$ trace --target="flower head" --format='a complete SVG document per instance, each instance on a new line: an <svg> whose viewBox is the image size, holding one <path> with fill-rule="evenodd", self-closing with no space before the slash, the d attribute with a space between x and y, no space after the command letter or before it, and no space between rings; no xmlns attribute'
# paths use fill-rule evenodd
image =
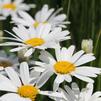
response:
<svg viewBox="0 0 101 101"><path fill-rule="evenodd" d="M28 5L24 3L23 4L23 0L14 0L12 3L12 0L1 0L0 3L0 14L5 17L9 16L10 14L12 17L17 16L17 12L20 11L28 11L32 6ZM34 5L33 5L34 8L36 6Z"/></svg>
<svg viewBox="0 0 101 101"><path fill-rule="evenodd" d="M58 9L55 13L53 8L49 9L48 6L49 5L44 5L41 10L38 11L35 16L35 19L33 19L30 15L25 12L21 12L21 10L19 13L20 17L18 18L19 17L14 17L12 18L13 22L17 24L21 24L25 26L34 27L36 28L37 27L41 24L48 24L48 23L52 25L52 28L59 27L64 27L65 29L66 25L65 24L71 23L67 21L66 20L66 15L64 14L57 14L63 9L59 8L61 9Z"/></svg>
<svg viewBox="0 0 101 101"><path fill-rule="evenodd" d="M71 82L72 80L72 76L74 76L81 80L86 81L84 82L89 82L93 83L94 81L89 77L96 77L98 76L96 75L101 73L101 69L100 68L96 68L89 66L82 66L82 65L91 61L95 60L95 58L92 53L86 54L85 55L83 50L79 51L78 52L74 54L75 46L71 45L68 49L64 47L60 49L61 48L57 48L55 52L56 58L56 59L49 53L46 51L42 51L40 56L38 57L44 62L40 63L42 62L37 62L34 64L39 65L40 68L45 69L41 71L43 72L42 74L38 82L39 82L44 79L44 81L45 82L55 73L57 76L54 82L53 89L56 90L58 89L59 84L63 82L64 80L68 82ZM47 78L45 79L43 78Z"/></svg>
<svg viewBox="0 0 101 101"><path fill-rule="evenodd" d="M9 101L20 101L18 100L25 101L35 101L38 94L49 96L58 97L60 97L61 99L62 95L62 94L57 92L47 91L41 91L40 88L36 82L36 80L34 80L30 77L28 64L26 62L22 62L20 66L20 74L18 75L13 69L8 67L8 68L5 69L6 73L7 71L7 76L9 77L4 76L0 74L0 82L1 80L0 86L0 90L3 91L8 91L8 93L3 95L3 96L0 97L0 100ZM10 97L11 96L13 97Z"/></svg>
<svg viewBox="0 0 101 101"><path fill-rule="evenodd" d="M5 43L1 44L0 45L1 46L18 46L18 47L11 50L12 52L17 51L18 51L25 48L29 48L29 49L25 54L26 57L31 55L37 47L37 49L40 49L54 48L58 47L60 42L65 40L70 39L70 36L68 36L69 32L67 30L63 31L62 30L61 28L55 28L52 32L51 29L51 25L49 24L45 25L41 25L36 28L38 29L30 28L28 29L21 25L17 26L19 27L14 27L13 30L14 31L16 35L15 35L11 33L8 34L10 34L15 38L8 37L4 37L4 39L8 39L12 41L8 42Z"/></svg>

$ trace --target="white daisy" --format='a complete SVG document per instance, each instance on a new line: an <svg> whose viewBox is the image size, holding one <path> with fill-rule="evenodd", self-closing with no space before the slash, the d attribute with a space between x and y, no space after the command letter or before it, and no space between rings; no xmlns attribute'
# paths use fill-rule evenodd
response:
<svg viewBox="0 0 101 101"><path fill-rule="evenodd" d="M18 59L14 54L8 55L7 54L5 51L0 51L0 71L4 70L6 67L10 67L15 68L19 65Z"/></svg>
<svg viewBox="0 0 101 101"><path fill-rule="evenodd" d="M14 17L15 15L16 17L17 12L22 11L27 11L31 8L32 8L32 5L28 4L30 5L23 3L24 0L14 0L12 3L12 0L0 0L0 14L5 17L9 16L10 15ZM34 5L33 5L34 8L36 6Z"/></svg>
<svg viewBox="0 0 101 101"><path fill-rule="evenodd" d="M83 88L80 92L80 90L77 84L76 83L72 83L71 88L70 87L65 85L64 88L64 90L61 88L58 89L59 92L63 93L63 96L64 98L60 100L57 98L55 98L51 97L56 101L101 101L101 91L98 91L93 94L93 84L89 83L90 84L87 84L86 88Z"/></svg>
<svg viewBox="0 0 101 101"><path fill-rule="evenodd" d="M21 25L17 26L19 27L14 27L13 30L14 31L16 35L13 34L9 32L8 33L12 35L15 38L7 37L3 37L4 39L8 39L12 41L8 42L5 43L1 44L0 45L1 46L18 46L18 47L11 50L11 52L18 51L25 48L29 48L29 49L25 54L25 56L29 56L34 52L35 48L42 49L53 48L57 48L55 47L59 46L59 44L60 42L65 40L70 39L70 36L68 36L69 32L66 30L64 31L63 32L61 28L56 28L52 31L50 31L51 29L51 25L49 24L45 24L47 25L41 25L36 28L37 29L31 28L28 29L26 28Z"/></svg>
<svg viewBox="0 0 101 101"><path fill-rule="evenodd" d="M36 98L38 94L49 96L58 97L62 98L60 97L62 97L62 93L55 92L49 91L41 91L39 86L38 85L35 81L32 82L30 77L28 64L26 62L22 62L24 63L21 63L20 68L20 76L13 70L15 69L9 68L9 67L5 69L8 75L8 77L4 76L0 74L0 90L3 91L7 91L8 93L3 95L3 96L0 97L0 101L35 101Z"/></svg>
<svg viewBox="0 0 101 101"><path fill-rule="evenodd" d="M29 26L34 27L32 26L37 27L41 22L41 24L45 24L48 23L52 25L52 28L57 27L61 27L66 28L66 25L64 24L68 24L71 22L66 21L66 15L64 14L58 14L62 9L61 8L59 9L55 12L54 13L54 8L49 9L48 6L49 5L44 5L41 10L36 13L35 15L35 19L33 19L30 15L25 12L21 12L21 10L19 13L20 17L19 18L17 17L12 18L13 22L17 24L21 24L25 26Z"/></svg>
<svg viewBox="0 0 101 101"><path fill-rule="evenodd" d="M40 68L35 68L37 69L35 70L39 69L40 72L42 68L42 72L43 72L38 82L39 82L39 83L43 81L43 84L55 73L57 76L54 82L53 87L54 90L57 90L61 82L62 83L65 79L65 81L70 82L72 81L72 76L74 76L81 80L86 81L84 82L89 82L93 83L95 81L90 78L91 77L96 77L98 76L96 75L101 73L101 69L99 68L97 68L89 66L80 66L82 65L89 62L93 60L95 60L95 58L92 53L86 54L85 55L83 50L79 51L78 52L74 54L75 46L71 45L73 46L70 46L67 50L65 47L61 49L59 48L57 48L55 53L56 57L56 59L49 53L45 51L42 51L40 56L38 57L44 62L37 62L34 64L39 65Z"/></svg>

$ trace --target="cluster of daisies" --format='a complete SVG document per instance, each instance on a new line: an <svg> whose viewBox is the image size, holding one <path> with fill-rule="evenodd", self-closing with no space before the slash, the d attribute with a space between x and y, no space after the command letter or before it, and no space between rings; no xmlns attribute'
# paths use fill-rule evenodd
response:
<svg viewBox="0 0 101 101"><path fill-rule="evenodd" d="M7 16L11 16L11 22L15 25L12 29L13 32L6 31L7 34L9 34L9 37L0 37L0 38L5 39L6 39L6 42L0 43L0 46L10 46L11 48L9 51L13 54L7 54L5 51L1 50L0 53L0 92L5 91L5 95L4 93L1 97L0 95L0 101L36 101L38 97L38 95L47 96L53 101L101 101L101 93L100 91L96 92L93 94L93 86L94 80L92 79L97 77L97 75L101 73L101 69L96 67L93 67L85 65L84 64L92 61L96 59L93 53L85 53L83 49L75 53L75 47L76 46L72 45L67 48L65 47L61 47L60 43L64 41L66 41L71 38L70 36L70 32L67 30L65 30L66 26L71 22L67 21L66 20L66 15L64 14L60 14L62 9L63 8L61 8L56 11L52 8L50 9L47 5L43 5L43 7L36 13L34 18L29 15L26 11L30 10L30 8L34 8L36 6L33 4L27 4L23 3L23 0L0 0L0 20L6 20ZM81 90L80 90L78 85L71 79L74 78L74 77L83 81L87 82L87 86ZM51 77L54 77L54 80L50 86L52 86L52 90L51 91L47 90L42 90L42 88L45 84L51 80ZM39 53L38 60L32 59L30 58L38 51ZM19 56L15 56L13 52L17 52ZM54 55L52 54L50 50L54 51ZM71 83L71 87L66 84ZM62 84L63 86L60 85Z"/></svg>

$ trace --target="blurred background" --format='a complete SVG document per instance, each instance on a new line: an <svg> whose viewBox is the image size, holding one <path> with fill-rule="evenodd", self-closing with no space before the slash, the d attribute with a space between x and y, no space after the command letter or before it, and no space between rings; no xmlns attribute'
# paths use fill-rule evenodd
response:
<svg viewBox="0 0 101 101"><path fill-rule="evenodd" d="M67 29L70 31L71 35L72 38L69 41L61 43L62 46L66 46L67 47L72 44L76 45L76 51L81 49L81 44L83 39L92 39L93 41L93 53L95 54L96 58L97 59L93 62L86 65L89 65L94 66L100 68L101 68L101 0L25 0L25 3L29 3L28 4L32 3L36 4L36 8L35 9L31 9L28 13L34 17L34 15L37 11L41 9L41 8L44 4L48 4L49 6L49 8L53 8L57 9L61 7L63 8L62 14L63 13L65 13L67 16L67 20L68 20L72 23L68 25L67 24ZM10 21L10 17L8 17L7 20L3 21L0 21L0 29L5 30L5 29L11 31L13 25L9 23ZM101 76L98 76L95 80L94 89L95 91L100 90L101 90ZM54 79L54 77L52 77L47 84L46 83L42 89L46 90L44 89L52 90L52 83ZM85 83L78 80L74 78L74 81L78 82L80 88L85 87ZM40 96L41 100L37 100L39 101L43 101L44 99L50 101L48 98ZM4 36L7 36L7 33L2 32L4 33ZM35 54L35 57L39 56L37 55L39 54ZM8 50L8 49L9 48L5 49ZM1 35L1 31L0 33Z"/></svg>

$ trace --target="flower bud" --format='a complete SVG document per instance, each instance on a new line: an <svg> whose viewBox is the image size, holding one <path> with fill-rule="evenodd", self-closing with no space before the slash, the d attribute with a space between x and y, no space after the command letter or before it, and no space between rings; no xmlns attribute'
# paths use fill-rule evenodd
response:
<svg viewBox="0 0 101 101"><path fill-rule="evenodd" d="M91 39L86 39L82 40L81 46L82 50L83 50L87 53L92 53L93 51L93 40Z"/></svg>

